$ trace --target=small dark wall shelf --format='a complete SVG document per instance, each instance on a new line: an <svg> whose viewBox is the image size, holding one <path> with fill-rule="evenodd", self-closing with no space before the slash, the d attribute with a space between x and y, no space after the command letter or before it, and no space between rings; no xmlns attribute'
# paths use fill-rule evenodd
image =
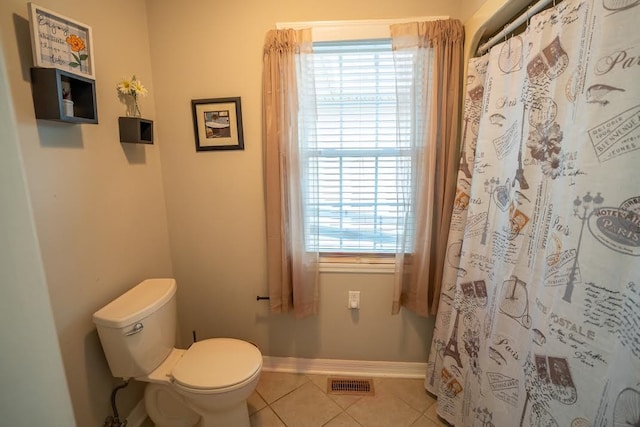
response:
<svg viewBox="0 0 640 427"><path fill-rule="evenodd" d="M154 121L135 117L118 117L120 142L131 143L153 144L153 122Z"/></svg>
<svg viewBox="0 0 640 427"><path fill-rule="evenodd" d="M96 97L94 80L79 76L59 69L33 67L31 71L32 94L34 103L36 119L52 120L76 124L80 123L97 124L98 122ZM63 99L63 86L70 91L70 96L73 103L73 114L66 115Z"/></svg>

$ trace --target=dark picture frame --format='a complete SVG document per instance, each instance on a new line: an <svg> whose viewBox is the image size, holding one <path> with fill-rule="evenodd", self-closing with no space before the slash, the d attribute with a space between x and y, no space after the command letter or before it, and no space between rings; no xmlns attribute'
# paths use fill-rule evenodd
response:
<svg viewBox="0 0 640 427"><path fill-rule="evenodd" d="M195 99L191 101L193 117L196 148L197 151L238 150L244 150L241 104L241 97L229 97L225 98Z"/></svg>

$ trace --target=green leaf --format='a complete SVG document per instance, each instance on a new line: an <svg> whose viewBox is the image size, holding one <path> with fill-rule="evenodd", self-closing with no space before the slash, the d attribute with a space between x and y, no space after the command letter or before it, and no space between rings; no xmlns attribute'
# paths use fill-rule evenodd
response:
<svg viewBox="0 0 640 427"><path fill-rule="evenodd" d="M86 60L88 59L88 55L87 54L83 54L81 55L80 56L80 60Z"/></svg>
<svg viewBox="0 0 640 427"><path fill-rule="evenodd" d="M78 64L79 63L82 61L80 59L76 54L72 53L72 55Z"/></svg>
<svg viewBox="0 0 640 427"><path fill-rule="evenodd" d="M76 68L74 67L78 67L81 65L79 64L74 62L70 62L69 65L70 66Z"/></svg>

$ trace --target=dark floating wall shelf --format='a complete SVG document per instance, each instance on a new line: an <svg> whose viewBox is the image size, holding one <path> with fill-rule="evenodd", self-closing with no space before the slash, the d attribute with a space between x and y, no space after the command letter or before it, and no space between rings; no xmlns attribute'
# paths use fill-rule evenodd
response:
<svg viewBox="0 0 640 427"><path fill-rule="evenodd" d="M32 93L36 118L77 124L81 123L98 124L97 107L94 80L76 75L59 69L33 67L31 73ZM63 92L68 92L68 96L73 103L72 106L63 96Z"/></svg>
<svg viewBox="0 0 640 427"><path fill-rule="evenodd" d="M141 118L133 117L118 117L120 142L130 143L153 144L153 121Z"/></svg>

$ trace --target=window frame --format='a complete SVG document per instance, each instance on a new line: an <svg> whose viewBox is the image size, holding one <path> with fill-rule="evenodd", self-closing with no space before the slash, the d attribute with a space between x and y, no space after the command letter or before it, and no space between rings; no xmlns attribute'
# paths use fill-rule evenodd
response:
<svg viewBox="0 0 640 427"><path fill-rule="evenodd" d="M349 40L334 42L314 42L314 65L315 97L314 131L309 134L310 146L305 149L307 165L305 169L320 173L317 183L318 198L312 197L309 207L317 216L310 219L308 247L319 248L321 252L339 253L357 260L395 254L399 236L397 225L402 222L402 203L398 198L407 182L397 175L411 164L411 148L398 146L396 73L391 38L363 40Z"/></svg>

